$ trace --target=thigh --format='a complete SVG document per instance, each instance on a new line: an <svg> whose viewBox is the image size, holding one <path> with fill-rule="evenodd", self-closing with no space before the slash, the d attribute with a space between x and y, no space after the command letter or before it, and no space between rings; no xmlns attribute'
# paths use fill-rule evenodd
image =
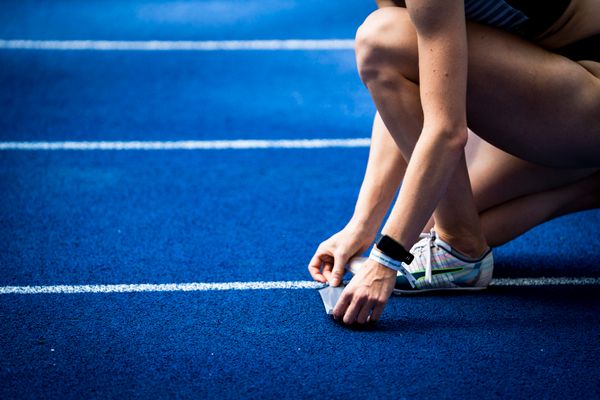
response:
<svg viewBox="0 0 600 400"><path fill-rule="evenodd" d="M506 152L528 161L549 166L578 168L600 166L600 64L589 61L581 64L551 52L504 31L474 23L468 22L467 26L469 50L467 108L469 126L487 141ZM398 7L386 7L375 12L365 22L361 30L373 29L379 51L374 54L387 60L385 68L396 68L409 80L418 83L418 57L416 33L406 10Z"/></svg>
<svg viewBox="0 0 600 400"><path fill-rule="evenodd" d="M467 147L467 162L474 198L478 211L482 212L488 209L520 197L542 192L564 186L594 174L599 169L595 168L577 169L553 168L543 166L526 161L503 151L481 139L470 131Z"/></svg>
<svg viewBox="0 0 600 400"><path fill-rule="evenodd" d="M600 78L594 74L592 68L584 68L581 64L555 54L507 33L475 24L469 24L469 73L467 103L469 125L483 138L497 147L522 159L553 167L587 167L600 166ZM588 62L592 67L598 63Z"/></svg>

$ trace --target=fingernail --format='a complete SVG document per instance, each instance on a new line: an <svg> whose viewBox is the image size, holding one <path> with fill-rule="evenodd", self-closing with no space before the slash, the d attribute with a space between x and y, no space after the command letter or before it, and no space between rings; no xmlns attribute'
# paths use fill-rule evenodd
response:
<svg viewBox="0 0 600 400"><path fill-rule="evenodd" d="M337 278L333 278L331 282L332 285L335 286L338 284L338 280Z"/></svg>

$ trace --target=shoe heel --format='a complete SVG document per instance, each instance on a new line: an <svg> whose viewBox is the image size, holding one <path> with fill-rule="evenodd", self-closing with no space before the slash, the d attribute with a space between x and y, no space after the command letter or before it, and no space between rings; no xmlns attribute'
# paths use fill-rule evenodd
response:
<svg viewBox="0 0 600 400"><path fill-rule="evenodd" d="M491 252L482 262L479 275L475 283L474 287L485 287L489 286L493 276L494 262L493 255Z"/></svg>

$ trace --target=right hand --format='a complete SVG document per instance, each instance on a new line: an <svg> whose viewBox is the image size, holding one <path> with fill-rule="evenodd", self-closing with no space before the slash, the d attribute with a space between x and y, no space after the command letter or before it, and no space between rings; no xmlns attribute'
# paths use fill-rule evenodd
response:
<svg viewBox="0 0 600 400"><path fill-rule="evenodd" d="M352 257L360 255L369 248L375 238L376 232L372 232L363 225L350 222L346 227L329 238L320 244L310 262L308 268L312 278L316 281L324 283L329 282L330 285L337 286L341 283L345 270L345 266Z"/></svg>

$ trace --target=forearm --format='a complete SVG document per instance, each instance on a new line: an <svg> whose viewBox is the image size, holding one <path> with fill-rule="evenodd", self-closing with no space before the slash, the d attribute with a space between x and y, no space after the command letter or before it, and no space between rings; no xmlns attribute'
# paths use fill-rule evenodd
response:
<svg viewBox="0 0 600 400"><path fill-rule="evenodd" d="M403 184L395 204L383 229L383 233L392 237L408 248L416 241L423 228L433 213L440 199L444 195L446 187L463 155L462 149L458 146L439 140L439 135L423 133L416 146L406 173ZM437 156L431 157L431 153Z"/></svg>
<svg viewBox="0 0 600 400"><path fill-rule="evenodd" d="M352 222L371 232L377 232L391 204L406 170L406 163L399 149L378 115L374 119L371 145L367 167L353 215Z"/></svg>

